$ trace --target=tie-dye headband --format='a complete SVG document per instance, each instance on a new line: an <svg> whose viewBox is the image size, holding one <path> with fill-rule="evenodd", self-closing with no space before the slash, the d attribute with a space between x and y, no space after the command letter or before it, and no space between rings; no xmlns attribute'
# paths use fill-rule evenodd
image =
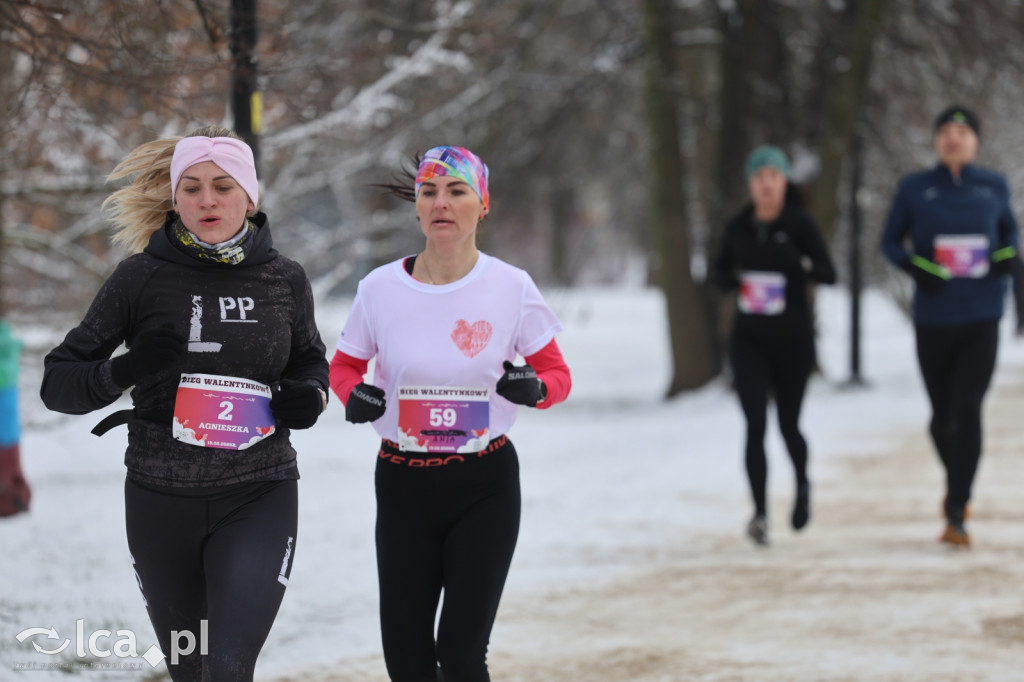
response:
<svg viewBox="0 0 1024 682"><path fill-rule="evenodd" d="M420 163L415 181L415 192L418 197L421 185L431 178L438 176L450 176L466 182L477 194L483 204L485 211L489 211L488 169L481 159L468 149L452 146L438 146L427 151Z"/></svg>

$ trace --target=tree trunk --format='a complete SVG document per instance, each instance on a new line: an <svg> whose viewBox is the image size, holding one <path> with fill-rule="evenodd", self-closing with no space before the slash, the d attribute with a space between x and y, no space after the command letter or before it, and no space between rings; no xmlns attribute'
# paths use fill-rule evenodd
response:
<svg viewBox="0 0 1024 682"><path fill-rule="evenodd" d="M673 367L667 397L702 386L717 375L719 368L714 359L713 345L699 290L690 273L691 256L685 225L686 207L683 186L683 162L680 152L680 122L676 103L677 93L673 83L677 76L672 38L671 0L644 0L644 22L647 62L645 85L646 112L650 136L650 180L652 228L657 260L655 267L657 279L665 294Z"/></svg>
<svg viewBox="0 0 1024 682"><path fill-rule="evenodd" d="M234 118L235 132L247 142L253 151L258 172L260 162L260 157L258 141L262 112L262 99L257 83L258 72L256 54L257 28L256 19L257 13L256 4L257 0L231 0L231 27L230 40L231 64L231 106Z"/></svg>
<svg viewBox="0 0 1024 682"><path fill-rule="evenodd" d="M716 155L710 217L713 234L718 234L731 212L736 210L747 194L743 177L743 162L752 147L752 131L753 117L750 111L753 100L751 57L756 40L756 25L753 19L753 4L758 0L740 0L732 10L721 13L719 31L721 36L720 61L720 80L718 102L719 127L717 132Z"/></svg>
<svg viewBox="0 0 1024 682"><path fill-rule="evenodd" d="M849 67L841 77L837 90L829 108L828 124L821 145L820 174L814 185L812 209L815 217L827 241L832 238L840 212L838 193L842 164L848 150L867 83L870 63L871 47L879 31L885 0L859 0L856 5L852 39L848 55Z"/></svg>
<svg viewBox="0 0 1024 682"><path fill-rule="evenodd" d="M558 286L562 287L571 285L571 277L568 260L569 252L567 241L572 231L572 222L576 207L576 190L570 186L562 186L557 188L550 194L552 223L549 242L550 250L550 267L551 281Z"/></svg>

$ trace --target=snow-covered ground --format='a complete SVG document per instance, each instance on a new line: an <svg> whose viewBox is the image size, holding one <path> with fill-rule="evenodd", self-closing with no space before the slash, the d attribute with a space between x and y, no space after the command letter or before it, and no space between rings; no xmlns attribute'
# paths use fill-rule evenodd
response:
<svg viewBox="0 0 1024 682"><path fill-rule="evenodd" d="M521 458L523 497L522 531L503 603L510 613L536 595L585 590L656 566L691 538L717 536L751 553L741 534L751 510L741 463L744 424L735 398L722 381L668 402L662 399L668 380L668 350L662 297L654 290L593 289L547 292L548 300L566 325L558 340L573 371L574 387L569 401L547 412L523 410L511 434ZM22 396L26 424L21 443L23 464L34 493L31 513L0 522L0 679L58 680L58 673L18 672L14 665L78 661L72 645L58 657L35 653L30 641L52 648L74 634L77 620L84 619L84 631L130 629L138 635L140 655L154 642L131 568L124 532L123 489L124 428L96 439L88 430L109 410L82 418L47 414L37 399L38 367L24 370ZM294 434L301 471L299 533L291 581L281 611L259 662L258 677L303 679L305 669L345 672L346 662L380 657L373 538L374 511L373 478L377 440L371 427L347 424L336 400L314 429ZM927 406L916 365L911 325L883 294L869 293L864 301L864 371L869 387L847 389L848 300L840 289L818 290L821 376L813 378L802 421L812 452L811 477L817 482L837 482L854 458L870 459L924 432ZM790 534L784 522L792 494L792 474L774 423L768 440L774 532L781 540ZM1024 383L1024 347L1005 328L996 384ZM530 646L529 634L499 614L490 649L500 658L507 646ZM317 309L324 340L332 348L347 312L345 304L327 303ZM53 331L25 326L14 331L36 347L54 343ZM14 636L27 628L53 626L62 639L32 638L20 643ZM143 679L143 672L88 672L87 679ZM894 552L890 569L899 572L907 557ZM715 554L702 557L708 571L715 572ZM143 662L146 676L155 671Z"/></svg>

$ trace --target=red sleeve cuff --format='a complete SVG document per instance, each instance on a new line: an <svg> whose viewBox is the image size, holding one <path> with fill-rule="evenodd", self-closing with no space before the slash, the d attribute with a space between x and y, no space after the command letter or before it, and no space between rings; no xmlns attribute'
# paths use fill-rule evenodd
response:
<svg viewBox="0 0 1024 682"><path fill-rule="evenodd" d="M348 398L353 388L360 383L362 383L369 364L369 360L362 360L346 354L338 350L330 362L329 379L331 388L343 404L347 404Z"/></svg>
<svg viewBox="0 0 1024 682"><path fill-rule="evenodd" d="M555 340L553 340L539 351L525 358L526 362L535 370L539 378L545 385L547 389L547 396L545 400L537 405L537 409L547 409L565 400L569 395L572 383L569 369Z"/></svg>

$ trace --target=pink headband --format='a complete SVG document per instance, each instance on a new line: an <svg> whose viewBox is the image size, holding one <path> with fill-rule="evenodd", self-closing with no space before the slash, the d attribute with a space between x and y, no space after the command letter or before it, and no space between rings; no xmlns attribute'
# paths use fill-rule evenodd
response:
<svg viewBox="0 0 1024 682"><path fill-rule="evenodd" d="M181 177L188 168L198 163L212 161L232 177L245 191L254 205L258 205L259 187L256 172L253 153L250 147L243 141L228 137L214 137L193 136L183 138L176 144L170 167L172 194L172 202Z"/></svg>

